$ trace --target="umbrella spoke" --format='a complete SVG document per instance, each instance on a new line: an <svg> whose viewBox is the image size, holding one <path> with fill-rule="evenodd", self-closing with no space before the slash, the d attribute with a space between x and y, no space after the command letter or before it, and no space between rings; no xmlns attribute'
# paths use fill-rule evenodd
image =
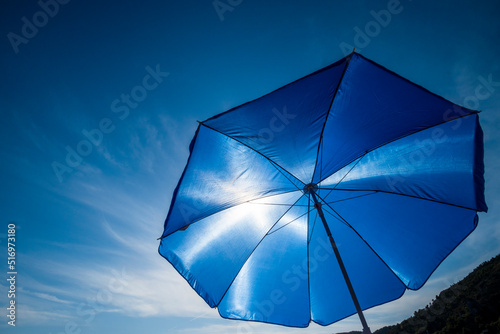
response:
<svg viewBox="0 0 500 334"><path fill-rule="evenodd" d="M357 198L372 195L377 193L377 191L373 191L366 194L363 194L347 198L345 198L329 202L324 202L331 205L332 204L343 201L348 200L356 199ZM326 198L328 195L324 197Z"/></svg>
<svg viewBox="0 0 500 334"><path fill-rule="evenodd" d="M319 164L320 177L320 181L322 176L323 166L323 137L325 130L326 125L332 110L332 107L340 87L343 81L343 79L348 68L351 58L349 55L346 59L344 67L338 83L336 87L329 106L327 114L324 121L319 139L317 151L315 167L310 181L312 183L314 182L316 171ZM321 157L319 156L321 152ZM321 160L320 164L318 162Z"/></svg>
<svg viewBox="0 0 500 334"><path fill-rule="evenodd" d="M317 71L290 84L280 88L260 98L234 108L224 113L214 116L203 123L253 148L304 183L309 183L316 167L318 156L317 152L321 134L333 100L348 61L348 57Z"/></svg>
<svg viewBox="0 0 500 334"><path fill-rule="evenodd" d="M251 146L250 146L234 137L229 135L214 128L208 125L204 122L201 122L200 125L212 130L225 136L229 138L250 149L258 154L268 161L272 165L286 178L298 189L300 189L301 188L297 186L297 183L300 184L304 185L304 183L298 178L286 170L276 162L271 159L260 152Z"/></svg>
<svg viewBox="0 0 500 334"><path fill-rule="evenodd" d="M163 237L181 228L207 216L233 206L270 195L285 193L297 189L297 185L290 182L290 179L283 176L283 171L279 171L277 167L255 151L217 132L201 126L195 140L199 145L194 147L185 170L174 195L166 221ZM212 155L216 153L221 154L221 157ZM199 165L204 166L203 170ZM255 182L256 178L260 182Z"/></svg>
<svg viewBox="0 0 500 334"><path fill-rule="evenodd" d="M267 231L267 232L259 241L248 255L245 260L240 267L240 268L230 283L220 299L219 303L223 302L226 298L225 298L231 288L237 279L240 274L240 272L244 269L248 262L261 244L265 239L265 238L281 229L283 227L292 222L286 224L275 230L274 229L277 224L294 208L299 201L305 197L303 194L283 213ZM292 221L295 221L304 216L303 214L297 218ZM216 305L219 306L221 305ZM219 311L220 313L220 308Z"/></svg>
<svg viewBox="0 0 500 334"><path fill-rule="evenodd" d="M311 211L307 211L296 218L285 224L276 229L272 230L273 231L268 232L268 236L269 235L276 232L285 227L298 220L307 214L311 213L309 212Z"/></svg>
<svg viewBox="0 0 500 334"><path fill-rule="evenodd" d="M356 162L345 174L331 189L329 193L325 196L326 199L331 192L331 191L335 190L335 189L349 174L363 158L366 154L366 151ZM325 189L324 187L323 189Z"/></svg>
<svg viewBox="0 0 500 334"><path fill-rule="evenodd" d="M328 210L324 207L321 209L326 212L338 221L353 231L359 238L379 259L387 268L391 272L396 276L399 281L404 284L404 283L397 274L384 260L370 245L356 229L342 216L332 207L332 203L328 203L322 198L318 194L318 196L323 203L325 203L326 207L332 211L333 213ZM347 198L350 199L354 199L359 198L370 195L376 194L378 192L371 192L371 193L358 196L354 198ZM334 202L335 203L341 202L343 200Z"/></svg>
<svg viewBox="0 0 500 334"><path fill-rule="evenodd" d="M352 228L388 266L408 288L416 290L420 288L439 264L477 225L477 215L475 211L432 201L379 192L372 196L366 196L350 201L343 201L335 204L336 210L344 220L348 221ZM367 210L352 210L363 206ZM453 224L442 224L447 220Z"/></svg>
<svg viewBox="0 0 500 334"><path fill-rule="evenodd" d="M380 256L370 245L359 233L354 227L350 224L336 211L331 207L329 203L325 203L335 214L327 210L323 207L323 210L326 212L353 231L363 242L379 259L386 266L388 270L392 272L398 279L399 280L404 284L404 283L393 270Z"/></svg>
<svg viewBox="0 0 500 334"><path fill-rule="evenodd" d="M355 189L354 191L369 191L373 193L367 194L368 195L379 193L383 193L401 196L427 201L436 203L450 206L469 210L476 212L476 209L469 207L462 206L450 203L432 199L418 196L401 193L388 191L380 190ZM352 191L354 190L351 189L338 189L336 190L341 190ZM364 197L362 196L357 196L360 197Z"/></svg>
<svg viewBox="0 0 500 334"><path fill-rule="evenodd" d="M198 219L178 230L184 231L190 226L202 220L223 212L246 204L263 205L288 206L293 206L294 204L279 203L275 203L267 202L269 203L262 202L258 202L264 200L271 200L274 198L289 194L290 195L297 194L298 196L298 191L294 190L292 191L284 192L279 194L275 194L261 197L261 198L251 200L239 203L208 215ZM295 196L289 198L295 200ZM301 198L299 197L296 202ZM171 232L174 233L176 232ZM163 238L166 236L162 237Z"/></svg>
<svg viewBox="0 0 500 334"><path fill-rule="evenodd" d="M355 161L363 157L371 152L381 148L387 145L389 145L396 141L404 139L407 137L418 134L423 131L435 128L446 124L454 121L457 122L461 119L465 117L472 116L476 116L482 111L473 111L466 114L465 113L455 117L447 119L435 124L427 126L427 127L413 131L387 141L369 149L362 153L358 157L354 158L336 171L322 179L319 183L323 182L326 179L333 175L352 164ZM350 169L344 177L350 172ZM342 180L338 182L339 184ZM436 138L433 139L436 140Z"/></svg>
<svg viewBox="0 0 500 334"><path fill-rule="evenodd" d="M236 208L232 208L213 216L204 219L187 230L174 233L163 239L160 246L166 259L180 272L194 289L214 308L223 297L225 292L244 264L273 227L293 208L293 204L286 208L263 205L257 211L254 205L246 204ZM201 273L207 270L217 274L217 281L201 275L191 275ZM203 261L207 258L218 258L210 263ZM298 202L304 195L300 194Z"/></svg>
<svg viewBox="0 0 500 334"><path fill-rule="evenodd" d="M347 272L358 297L361 308L365 309L388 302L401 297L405 290L405 286L401 281L369 246L353 229L346 224L330 223L330 211L326 218L332 234L337 242L337 246L343 260ZM314 230L310 244L311 263L315 264L310 274L311 288L311 300L313 320L323 326L340 320L356 313L354 303L350 303L351 297L345 282L338 263L331 246L327 241L328 237L325 229L319 228ZM321 266L316 264L321 262ZM326 205L321 207L325 209Z"/></svg>
<svg viewBox="0 0 500 334"><path fill-rule="evenodd" d="M477 190L485 186L479 173L483 170L481 163L473 167L472 174L470 160L478 154L475 142L482 134L477 122L477 115L473 114L465 118L455 119L412 134L394 141L364 155L363 159L349 165L322 181L323 188L372 191L380 191L411 196L472 209L486 211L487 209L482 191L477 195ZM449 141L453 143L450 148Z"/></svg>
<svg viewBox="0 0 500 334"><path fill-rule="evenodd" d="M309 210L309 212L314 212L315 215L313 223L311 227L310 228L310 232L308 236L308 243L310 242L312 235L313 234L316 223L318 216L317 211L315 210ZM308 218L309 221L310 217L310 215ZM310 201L309 202L310 204ZM309 206L310 208L310 205Z"/></svg>

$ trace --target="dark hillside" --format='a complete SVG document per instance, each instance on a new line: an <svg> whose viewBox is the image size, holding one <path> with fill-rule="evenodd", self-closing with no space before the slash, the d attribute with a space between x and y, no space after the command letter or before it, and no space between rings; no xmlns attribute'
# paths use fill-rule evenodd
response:
<svg viewBox="0 0 500 334"><path fill-rule="evenodd" d="M415 312L412 317L396 325L385 327L374 332L374 334L472 334L486 333L491 334L500 334L500 254L490 260L479 265L475 270L462 280L443 291L426 307ZM353 334L362 332L352 332Z"/></svg>

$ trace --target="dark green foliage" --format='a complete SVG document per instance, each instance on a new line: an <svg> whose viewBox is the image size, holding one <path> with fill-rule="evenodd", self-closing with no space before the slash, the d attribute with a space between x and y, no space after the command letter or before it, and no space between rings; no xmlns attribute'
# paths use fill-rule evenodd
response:
<svg viewBox="0 0 500 334"><path fill-rule="evenodd" d="M374 334L477 334L481 333L500 334L500 254L490 260L478 266L474 271L461 281L440 293L431 304L415 312L412 317L396 325L387 327L377 330Z"/></svg>

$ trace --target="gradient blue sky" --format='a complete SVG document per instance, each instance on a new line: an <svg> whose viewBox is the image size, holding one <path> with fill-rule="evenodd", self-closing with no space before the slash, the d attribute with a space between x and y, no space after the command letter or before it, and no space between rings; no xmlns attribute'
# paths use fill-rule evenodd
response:
<svg viewBox="0 0 500 334"><path fill-rule="evenodd" d="M356 51L457 104L482 110L480 118L485 134L486 197L490 212L480 215L479 227L439 268L421 291L406 293L402 299L365 312L372 329L400 321L430 302L437 292L464 277L476 266L500 252L500 179L497 174L500 169L500 3L496 1L445 1L401 0L388 22L376 23L373 13L390 8L393 1L280 1L220 0L232 9L218 14L212 0L186 1L71 1L48 8L56 15L44 16L37 1L3 1L0 24L2 34L0 95L1 127L1 171L0 277L6 277L6 235L9 222L17 224L17 327L6 326L7 282L0 279L1 333L198 333L324 333L360 329L359 321L355 316L325 328L314 324L307 329L294 329L271 325L222 320L156 252L172 193L188 157L188 144L196 128L196 122L255 98L344 57L342 45L356 46ZM68 148L76 150L85 132L101 126L108 130L86 156L57 177L53 167L66 164ZM36 19L39 25L37 33L24 29L30 38L22 39L23 25ZM148 72L159 68L159 82L146 78L147 90L140 88ZM133 93L141 98L138 104L119 101L124 95ZM368 39L356 36L370 28Z"/></svg>

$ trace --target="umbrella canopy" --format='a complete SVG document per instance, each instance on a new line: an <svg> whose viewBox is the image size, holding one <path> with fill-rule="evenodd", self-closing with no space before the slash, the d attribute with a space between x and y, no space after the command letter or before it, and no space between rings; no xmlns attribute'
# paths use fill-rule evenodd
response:
<svg viewBox="0 0 500 334"><path fill-rule="evenodd" d="M477 226L477 211L487 211L484 196L483 140L477 112L453 104L356 53L352 53L339 61L262 97L201 122L190 145L190 157L172 198L158 252L168 260L211 307L217 307L221 317L258 321L305 328L312 321L322 325L328 325L358 312L367 332L367 327L361 311L399 298L406 289L419 290L437 267Z"/></svg>

